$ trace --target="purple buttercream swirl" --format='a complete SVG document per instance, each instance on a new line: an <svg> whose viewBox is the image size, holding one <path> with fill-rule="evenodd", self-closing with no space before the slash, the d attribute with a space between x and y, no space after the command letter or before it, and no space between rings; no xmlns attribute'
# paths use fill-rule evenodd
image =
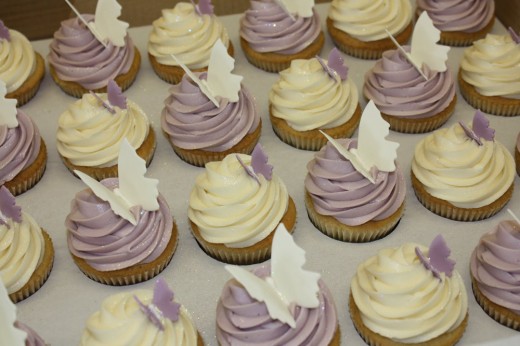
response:
<svg viewBox="0 0 520 346"><path fill-rule="evenodd" d="M394 172L378 171L374 185L353 167L350 161L345 158L328 142L307 165L308 173L305 180L305 188L312 198L315 209L319 214L331 216L346 225L353 226L360 225L372 220L376 221L387 218L397 211L404 201L405 195L405 184L404 177L398 166ZM357 139L338 139L339 143L348 149L357 147Z"/></svg>
<svg viewBox="0 0 520 346"><path fill-rule="evenodd" d="M415 119L431 117L446 109L455 96L455 83L450 71L440 72L431 70L424 64L423 70L428 79L426 81L400 50L391 50L383 53L382 58L366 73L363 92L366 98L373 100L379 110L385 114L397 117L405 117L409 119ZM410 46L405 46L406 51L410 50Z"/></svg>
<svg viewBox="0 0 520 346"><path fill-rule="evenodd" d="M86 26L77 18L72 18L62 22L59 30L54 33L54 38L50 45L50 52L48 56L49 63L53 66L59 78L65 81L69 81L78 83L85 88L91 90L101 88L107 86L109 80L114 79L119 75L123 74L128 72L133 62L135 53L134 49L134 45L128 34L125 38L125 45L121 47L114 46L111 42L107 42L107 48L100 43ZM88 21L92 21L95 16L86 14L82 16Z"/></svg>
<svg viewBox="0 0 520 346"><path fill-rule="evenodd" d="M481 237L478 245L472 253L470 266L472 275L476 281L479 288L484 295L491 301L512 311L520 315L520 225L513 221L501 221L492 231L485 234Z"/></svg>
<svg viewBox="0 0 520 346"><path fill-rule="evenodd" d="M224 98L220 98L218 108L205 96L197 85L185 74L180 83L171 87L169 96L165 101L165 107L162 112L161 123L163 131L167 134L174 145L187 150L200 149L217 152L225 151L240 142L246 135L255 131L259 125L260 118L256 110L254 99L243 85L239 93L239 101L231 102ZM198 77L205 80L207 72L200 73Z"/></svg>
<svg viewBox="0 0 520 346"><path fill-rule="evenodd" d="M334 336L337 326L337 316L332 295L321 279L318 283L320 290L318 294L319 304L317 308L305 308L298 306L292 306L294 318L297 326L293 329L288 325L270 317L265 304L251 297L242 285L235 280L229 280L224 287L217 306L217 339L220 345L253 345L257 346L286 345L328 345ZM257 268L252 272L256 275L263 278L270 274L270 266L266 265Z"/></svg>
<svg viewBox="0 0 520 346"><path fill-rule="evenodd" d="M434 24L439 30L448 32L459 31L469 33L478 31L484 28L494 16L495 7L494 0L445 0L441 1L437 0L417 0L417 12L427 11Z"/></svg>
<svg viewBox="0 0 520 346"><path fill-rule="evenodd" d="M158 211L146 211L137 206L131 209L137 220L137 225L133 225L113 212L108 202L101 200L88 188L77 193L71 204L71 210L66 219L65 224L68 231L68 246L72 254L85 260L90 266L100 271L112 271L130 267L142 263L149 263L156 259L165 249L172 235L173 220L166 200L160 194L158 198L159 206ZM101 183L112 190L118 186L118 178L110 178L102 181Z"/></svg>
<svg viewBox="0 0 520 346"><path fill-rule="evenodd" d="M25 346L45 346L46 344L44 340L32 329L26 325L21 322L17 321L15 323L15 327L27 333L27 337L25 342Z"/></svg>
<svg viewBox="0 0 520 346"><path fill-rule="evenodd" d="M292 54L297 53L308 47L318 36L321 31L320 20L317 12L313 8L313 17L305 18L296 15L294 20L273 0L265 0L263 1L251 1L251 7L245 13L240 22L240 36L249 43L250 47L254 50L261 53L271 52L283 54Z"/></svg>
<svg viewBox="0 0 520 346"><path fill-rule="evenodd" d="M24 169L31 165L37 157L40 150L41 139L39 131L31 118L19 109L17 111L18 126L14 128L8 128L7 125L0 125L0 184L2 185L6 182L11 180Z"/></svg>

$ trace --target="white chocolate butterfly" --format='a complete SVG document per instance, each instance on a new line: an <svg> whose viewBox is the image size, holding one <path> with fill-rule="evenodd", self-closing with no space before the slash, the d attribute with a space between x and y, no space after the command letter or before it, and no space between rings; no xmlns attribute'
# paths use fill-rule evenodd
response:
<svg viewBox="0 0 520 346"><path fill-rule="evenodd" d="M276 0L277 3L294 19L291 15L296 14L305 18L312 17L313 15L314 0Z"/></svg>
<svg viewBox="0 0 520 346"><path fill-rule="evenodd" d="M16 321L16 306L12 302L4 285L0 277L0 338L2 345L19 346L25 346L25 341L27 337L27 333L26 332L15 327L14 324Z"/></svg>
<svg viewBox="0 0 520 346"><path fill-rule="evenodd" d="M4 81L0 80L0 125L7 125L8 128L13 128L18 126L18 121L16 116L17 114L16 103L17 105L17 100L15 99L6 98L7 90L6 85Z"/></svg>

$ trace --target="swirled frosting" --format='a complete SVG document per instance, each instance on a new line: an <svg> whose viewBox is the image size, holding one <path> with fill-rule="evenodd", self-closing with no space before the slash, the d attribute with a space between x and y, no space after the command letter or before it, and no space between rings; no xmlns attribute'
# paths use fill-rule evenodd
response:
<svg viewBox="0 0 520 346"><path fill-rule="evenodd" d="M510 35L498 35L488 34L485 38L474 42L472 46L465 49L463 57L460 64L460 70L463 80L474 86L478 93L487 96L502 96L512 98L520 98L520 63L520 45L514 42Z"/></svg>
<svg viewBox="0 0 520 346"><path fill-rule="evenodd" d="M445 0L441 1L435 0L417 0L417 5L418 11L427 11L435 26L442 31L451 31L465 32L469 33L478 31L484 28L494 16L495 5L493 0Z"/></svg>
<svg viewBox="0 0 520 346"><path fill-rule="evenodd" d="M405 183L403 175L399 167L393 172L378 171L375 183L371 182L355 169L351 162L345 158L328 142L315 156L307 166L308 173L305 180L305 188L312 198L315 210L320 214L334 217L341 223L351 226L361 225L369 221L375 221L384 219L395 213L401 206L405 197ZM349 139L338 139L339 143L348 149L357 147L357 140Z"/></svg>
<svg viewBox="0 0 520 346"><path fill-rule="evenodd" d="M27 334L27 337L25 342L25 346L46 346L45 341L32 329L22 322L16 321L15 323L15 327L23 331Z"/></svg>
<svg viewBox="0 0 520 346"><path fill-rule="evenodd" d="M8 93L15 91L22 85L33 72L36 64L36 59L34 50L27 38L19 32L14 30L9 30L10 40L0 39L0 79L6 84L7 92Z"/></svg>
<svg viewBox="0 0 520 346"><path fill-rule="evenodd" d="M319 306L315 308L306 308L295 305L292 313L296 323L296 328L292 328L288 325L270 317L264 302L260 302L250 296L244 287L235 280L230 280L225 284L217 306L217 340L221 346L240 344L255 345L328 345L334 336L337 326L337 316L332 295L321 279L318 283L320 289L318 294ZM270 272L270 265L257 267L252 273L262 278L268 276Z"/></svg>
<svg viewBox="0 0 520 346"><path fill-rule="evenodd" d="M481 237L478 245L472 253L470 265L472 275L476 282L479 289L489 300L514 312L520 315L520 268L517 263L520 263L520 225L513 221L501 221L495 228Z"/></svg>
<svg viewBox="0 0 520 346"><path fill-rule="evenodd" d="M0 123L0 185L3 185L5 182L10 181L24 169L31 165L37 157L40 150L41 138L39 131L32 119L18 108L17 113L18 127L10 128L6 125Z"/></svg>
<svg viewBox="0 0 520 346"><path fill-rule="evenodd" d="M0 276L9 294L11 294L22 288L29 280L35 270L42 261L45 249L45 246L41 228L30 215L22 211L22 221L18 223L9 218L7 225L0 225Z"/></svg>
<svg viewBox="0 0 520 346"><path fill-rule="evenodd" d="M163 9L161 17L155 20L152 24L152 31L150 34L148 44L148 51L160 64L173 66L177 64L170 55L173 54L189 68L193 70L203 68L208 66L212 47L219 38L227 48L229 45L229 38L227 30L217 18L216 16L204 14L200 15L196 12L193 3L178 2L173 9Z"/></svg>
<svg viewBox="0 0 520 346"><path fill-rule="evenodd" d="M450 278L441 273L441 279L435 277L420 261L415 252L415 248L419 247L424 254L428 254L428 248L412 243L407 243L399 247L380 250L377 255L370 258L358 266L357 271L351 282L351 293L356 305L360 311L363 324L374 332L398 342L407 343L420 343L430 340L459 326L466 316L468 309L468 299L462 278L455 269Z"/></svg>
<svg viewBox="0 0 520 346"><path fill-rule="evenodd" d="M439 72L430 70L427 65L423 65L423 70L428 79L427 81L399 50L391 50L383 53L382 58L376 62L372 68L366 72L363 92L367 99L373 100L379 110L384 114L411 119L427 118L435 115L446 109L455 96L455 83L450 71ZM405 50L409 51L410 47L405 45Z"/></svg>
<svg viewBox="0 0 520 346"><path fill-rule="evenodd" d="M358 93L355 85L350 78L343 81L332 80L316 58L307 60L299 59L292 61L289 68L280 72L280 78L272 87L269 96L272 116L285 120L289 126L298 131L333 128L346 123L353 115L358 105Z"/></svg>
<svg viewBox="0 0 520 346"><path fill-rule="evenodd" d="M240 21L240 37L249 43L250 47L257 52L264 53L269 52L283 54L294 54L299 52L306 48L317 38L321 31L320 19L314 8L313 11L313 16L306 18L296 15L294 20L273 0L268 0L256 1L252 0L248 9Z"/></svg>
<svg viewBox="0 0 520 346"><path fill-rule="evenodd" d="M412 19L412 7L409 0L361 0L355 1L333 0L328 15L333 22L334 27L361 41L369 42L388 38L385 28L394 36L404 30L410 23Z"/></svg>
<svg viewBox="0 0 520 346"><path fill-rule="evenodd" d="M239 99L236 103L224 98L219 98L219 108L215 106L202 92L198 86L185 74L180 83L171 87L161 117L161 125L164 132L168 135L170 140L174 145L188 150L201 149L208 151L219 152L229 149L242 140L246 135L255 131L259 125L260 118L257 112L254 99L244 85L239 92ZM206 79L207 72L199 74L199 78Z"/></svg>
<svg viewBox="0 0 520 346"><path fill-rule="evenodd" d="M88 28L77 18L71 18L62 22L59 30L54 33L54 38L51 42L48 60L61 80L75 82L87 89L92 90L107 86L109 80L114 80L117 76L128 72L134 59L135 52L134 44L129 36L125 36L125 45L121 47L114 46L111 42L107 42L107 47L97 40ZM95 16L84 13L83 18L88 21L92 21Z"/></svg>
<svg viewBox="0 0 520 346"><path fill-rule="evenodd" d="M515 173L515 165L513 157L500 142L483 140L483 145L481 146L467 136L461 126L457 123L447 128L442 128L435 131L421 140L416 146L412 166L413 173L430 195L449 202L453 205L460 208L478 208L492 203L504 194L510 187L513 182Z"/></svg>
<svg viewBox="0 0 520 346"><path fill-rule="evenodd" d="M251 156L243 154L229 154L221 161L214 161L206 164L204 172L197 176L194 187L190 195L188 215L190 220L197 225L202 237L210 243L220 243L230 247L242 248L250 246L262 240L275 230L287 210L289 196L285 186L279 177L274 173L270 181L265 179L263 175L258 175L259 183L249 175L241 165L236 156L240 157L244 164L251 165Z"/></svg>
<svg viewBox="0 0 520 346"><path fill-rule="evenodd" d="M57 141L57 148L60 155L70 160L72 164L80 166L97 167L109 167L117 164L121 140L126 138L135 150L140 147L148 135L150 125L148 118L142 109L132 101L127 100L127 109L122 109L118 107L113 107L117 114L110 113L99 101L94 95L84 94L81 99L71 104L65 112L61 114L58 120ZM106 102L107 98L106 93L97 95Z"/></svg>
<svg viewBox="0 0 520 346"><path fill-rule="evenodd" d="M115 214L108 203L100 199L89 189L85 189L77 193L71 204L71 210L66 219L65 224L68 231L68 244L70 252L74 255L85 260L93 268L100 271L112 271L127 268L142 263L149 263L155 260L165 249L172 235L173 220L166 200L160 194L158 198L159 209L155 211L147 211L138 206L132 207L131 211L137 220L137 225L133 225L128 221ZM111 189L117 188L118 184L118 178L108 178L100 183Z"/></svg>
<svg viewBox="0 0 520 346"><path fill-rule="evenodd" d="M81 338L80 345L85 346L105 345L154 346L174 345L185 346L196 346L198 337L196 329L187 310L181 305L178 320L174 322L166 318L163 319L164 331L156 327L141 310L135 298L136 297L145 305L152 304L153 291L141 289L127 292L118 293L110 296L102 302L101 309L90 316Z"/></svg>

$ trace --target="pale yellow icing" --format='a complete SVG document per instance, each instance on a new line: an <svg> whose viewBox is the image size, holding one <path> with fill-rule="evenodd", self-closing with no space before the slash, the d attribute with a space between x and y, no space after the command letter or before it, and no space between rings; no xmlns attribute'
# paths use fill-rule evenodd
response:
<svg viewBox="0 0 520 346"><path fill-rule="evenodd" d="M183 345L197 345L197 331L186 309L181 305L178 321L174 322L166 318L162 318L164 328L163 332L153 324L141 310L134 296L135 296L145 305L151 304L154 293L150 290L138 290L127 292L121 292L108 297L103 302L100 310L91 315L87 321L81 340L80 345L88 346L105 345L144 346Z"/></svg>
<svg viewBox="0 0 520 346"><path fill-rule="evenodd" d="M0 275L6 287L9 294L16 292L26 284L42 260L44 252L44 240L41 229L34 219L29 215L22 211L22 220L20 224L9 219L7 225L0 225Z"/></svg>
<svg viewBox="0 0 520 346"><path fill-rule="evenodd" d="M360 311L364 325L374 332L399 342L408 343L419 343L429 340L454 329L464 320L468 309L468 300L463 281L459 273L455 269L450 278L441 272L441 279L434 276L431 271L427 270L414 252L417 245L426 257L429 249L417 244L407 243L400 247L380 250L377 255L370 258L359 266L351 284L351 292L355 302Z"/></svg>
<svg viewBox="0 0 520 346"><path fill-rule="evenodd" d="M428 193L433 196L449 202L456 207L465 208L478 208L490 204L503 195L513 182L515 173L515 165L513 157L503 145L496 141L487 141L482 139L484 145L480 146L467 136L461 126L457 123L447 128L442 128L425 137L417 144L412 164L412 171L417 178L424 186Z"/></svg>
<svg viewBox="0 0 520 346"><path fill-rule="evenodd" d="M394 36L404 30L410 23L412 19L412 8L410 0L333 0L328 15L333 22L334 27L345 32L356 39L366 42L389 38L385 30L386 29Z"/></svg>
<svg viewBox="0 0 520 346"><path fill-rule="evenodd" d="M60 155L70 160L72 164L80 166L99 167L108 167L117 164L118 156L121 142L125 137L135 149L139 148L147 136L149 129L149 121L143 110L133 102L127 99L127 109L121 109L115 106L116 114L110 113L93 95L84 94L82 98L70 105L66 111L62 113L58 121L57 146ZM107 103L107 94L97 94Z"/></svg>
<svg viewBox="0 0 520 346"><path fill-rule="evenodd" d="M269 94L272 116L286 120L289 126L298 131L305 131L317 129L324 129L336 127L345 123L352 117L358 105L358 90L350 78L342 82L339 77L335 80L330 77L316 58L306 60L300 59L292 61L289 68L280 72L280 78L273 86Z"/></svg>
<svg viewBox="0 0 520 346"><path fill-rule="evenodd" d="M273 173L272 179L268 181L262 175L258 175L260 184L246 172L239 162L236 156L240 157L244 164L250 165L252 156L241 154L230 154L222 160L208 163L204 172L197 176L194 188L190 195L188 216L191 221L197 225L203 238L210 243L219 243L238 248L250 246L262 240L275 230L287 209L289 196L285 186L279 177Z"/></svg>
<svg viewBox="0 0 520 346"><path fill-rule="evenodd" d="M4 39L0 39L0 79L6 83L7 91L9 93L14 91L20 87L27 79L31 75L34 70L36 62L35 57L35 53L30 43L26 37L17 31L13 30L9 30L10 36L10 41Z"/></svg>
<svg viewBox="0 0 520 346"><path fill-rule="evenodd" d="M160 64L167 65L177 65L171 56L172 54L190 69L198 69L208 66L211 50L215 42L220 38L225 46L229 47L229 37L226 29L215 15L200 15L196 13L194 6L190 3L180 2L172 9L162 9L162 16L152 23L152 31L149 37L148 48L148 52L155 57Z"/></svg>

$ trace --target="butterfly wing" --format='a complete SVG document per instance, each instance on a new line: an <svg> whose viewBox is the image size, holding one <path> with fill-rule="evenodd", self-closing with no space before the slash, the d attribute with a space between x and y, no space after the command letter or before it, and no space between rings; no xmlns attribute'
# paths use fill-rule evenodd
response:
<svg viewBox="0 0 520 346"><path fill-rule="evenodd" d="M478 139L483 138L488 141L494 141L495 130L489 126L490 124L489 120L485 116L480 110L477 110L474 116L472 123L472 129Z"/></svg>
<svg viewBox="0 0 520 346"><path fill-rule="evenodd" d="M456 262L449 258L451 251L447 245L441 234L434 238L429 248L429 254L430 264L436 271L440 272L444 272L447 276L451 276Z"/></svg>
<svg viewBox="0 0 520 346"><path fill-rule="evenodd" d="M115 106L116 106L122 109L126 109L127 107L126 97L123 94L121 89L114 80L110 79L108 83L107 88L107 95L110 105Z"/></svg>
<svg viewBox="0 0 520 346"><path fill-rule="evenodd" d="M205 14L212 15L214 12L214 8L212 4L211 0L199 0L198 5L198 9L201 14Z"/></svg>
<svg viewBox="0 0 520 346"><path fill-rule="evenodd" d="M446 62L448 58L448 54L450 47L437 44L440 39L440 31L433 24L426 11L423 11L416 23L412 37L411 44L411 51L409 56L419 69L424 63L432 70L441 72L446 71L447 67Z"/></svg>
<svg viewBox="0 0 520 346"><path fill-rule="evenodd" d="M27 337L27 333L15 327L16 317L16 306L12 302L9 297L7 290L4 285L4 284L0 278L0 338L2 342L2 345L18 345L23 346Z"/></svg>
<svg viewBox="0 0 520 346"><path fill-rule="evenodd" d="M0 225L8 223L4 221L4 217L11 219L16 222L22 222L22 216L21 207L16 205L16 201L14 196L11 193L7 187L3 186L0 189Z"/></svg>
<svg viewBox="0 0 520 346"><path fill-rule="evenodd" d="M162 312L163 316L169 319L174 322L178 320L180 304L173 302L174 295L173 291L169 288L165 280L161 278L157 280L154 289L153 300L153 304Z"/></svg>
<svg viewBox="0 0 520 346"><path fill-rule="evenodd" d="M307 18L313 16L313 12L312 10L314 6L314 0L276 0L289 14L297 14L302 17Z"/></svg>
<svg viewBox="0 0 520 346"><path fill-rule="evenodd" d="M330 52L329 54L327 63L328 67L335 71L341 79L342 80L343 80L347 79L348 73L348 67L344 64L344 60L339 51L335 46Z"/></svg>
<svg viewBox="0 0 520 346"><path fill-rule="evenodd" d="M17 114L16 103L17 105L17 100L15 99L6 98L7 90L6 85L4 81L0 80L0 125L7 125L8 128L13 128L18 126L18 121L16 116Z"/></svg>
<svg viewBox="0 0 520 346"><path fill-rule="evenodd" d="M212 49L208 69L207 80L202 82L207 86L212 95L226 98L231 102L237 102L239 98L239 93L241 86L242 76L236 75L231 73L234 68L234 64L235 60L227 53L227 49L219 38Z"/></svg>
<svg viewBox="0 0 520 346"><path fill-rule="evenodd" d="M124 42L129 24L123 21L117 19L121 14L121 5L118 4L116 0L98 0L96 9L94 22L89 24L94 26L95 31L101 36L102 40L108 39L113 45L121 47L125 45L125 40Z"/></svg>
<svg viewBox="0 0 520 346"><path fill-rule="evenodd" d="M254 149L251 156L251 164L255 173L258 174L262 174L266 180L271 180L272 176L273 166L268 163L268 155L264 152L263 147L259 144L257 144Z"/></svg>

